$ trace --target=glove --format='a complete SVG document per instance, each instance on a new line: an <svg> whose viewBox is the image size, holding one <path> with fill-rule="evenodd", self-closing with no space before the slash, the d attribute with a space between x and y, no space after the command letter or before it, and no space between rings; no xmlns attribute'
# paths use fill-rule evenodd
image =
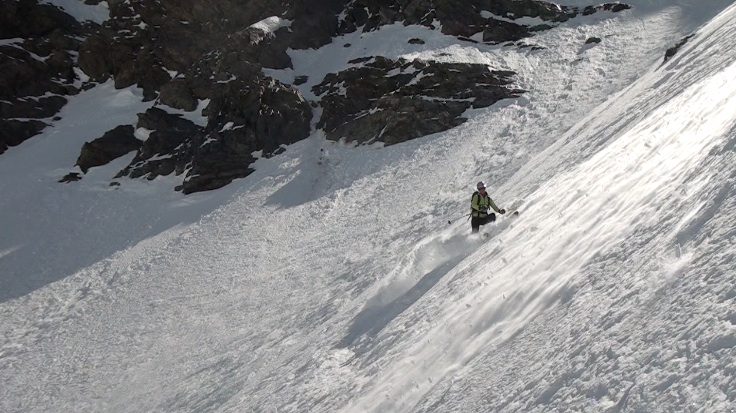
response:
<svg viewBox="0 0 736 413"><path fill-rule="evenodd" d="M501 213L499 214L504 214L506 213L505 209L501 208L499 212Z"/></svg>

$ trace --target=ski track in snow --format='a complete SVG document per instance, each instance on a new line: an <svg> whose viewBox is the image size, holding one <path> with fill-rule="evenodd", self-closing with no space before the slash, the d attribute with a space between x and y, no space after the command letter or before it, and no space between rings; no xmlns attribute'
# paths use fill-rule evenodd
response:
<svg viewBox="0 0 736 413"><path fill-rule="evenodd" d="M518 85L531 91L523 97L470 113L468 123L447 132L381 149L328 142L319 134L293 145L277 158L258 160L254 174L222 190L185 197L169 192L174 178L146 183L124 180L117 191L104 185L127 160L94 170L74 187L53 183L73 165L79 145L118 124L125 124L141 105L134 89L113 91L105 84L70 102L56 127L0 157L0 177L0 188L32 203L0 202L11 235L0 242L0 268L11 292L0 301L0 411L332 411L515 412L736 411L735 241L736 125L736 54L724 49L736 31L736 12L732 6L695 35L670 62L660 64L665 48L713 16L687 2L635 2L634 16L601 13L565 24L532 40L548 49L523 52L499 47L452 45L447 37L417 29L428 41L427 52L386 41L398 37L398 27L340 40L311 56L294 54L295 72L315 56L338 65L363 53L482 62L518 72ZM471 236L463 212L478 177L486 180L499 207L520 206L522 215L484 228L490 239ZM90 126L82 116L94 112L84 97L100 108L128 107L109 123ZM23 264L38 274L32 288L7 282L29 274ZM313 66L308 86L331 66ZM586 37L603 37L601 45L583 47ZM59 206L48 211L27 206L50 202ZM367 48L346 53L345 41ZM579 47L558 47L576 38Z"/></svg>

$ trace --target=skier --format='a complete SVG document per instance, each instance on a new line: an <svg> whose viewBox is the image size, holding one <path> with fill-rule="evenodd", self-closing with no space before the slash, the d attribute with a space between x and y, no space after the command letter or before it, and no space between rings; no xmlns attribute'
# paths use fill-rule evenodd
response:
<svg viewBox="0 0 736 413"><path fill-rule="evenodd" d="M495 213L488 213L489 208L500 214L505 214L505 209L499 209L487 193L485 185L483 181L477 182L477 191L473 193L471 200L471 223L472 233L477 233L480 226L496 220L496 216Z"/></svg>

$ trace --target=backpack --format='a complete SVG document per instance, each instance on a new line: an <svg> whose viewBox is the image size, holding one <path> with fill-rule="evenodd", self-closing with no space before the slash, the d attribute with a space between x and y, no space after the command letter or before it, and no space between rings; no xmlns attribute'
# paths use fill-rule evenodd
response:
<svg viewBox="0 0 736 413"><path fill-rule="evenodd" d="M478 196L478 204L480 205L480 195L479 191L476 191L472 194L471 199L471 210L470 214L472 218L473 214L477 211L472 208L473 201L476 196Z"/></svg>

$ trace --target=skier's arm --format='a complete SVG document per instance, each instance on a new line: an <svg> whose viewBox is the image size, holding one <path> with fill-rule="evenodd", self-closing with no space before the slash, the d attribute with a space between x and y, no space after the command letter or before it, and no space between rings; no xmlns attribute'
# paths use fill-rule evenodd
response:
<svg viewBox="0 0 736 413"><path fill-rule="evenodd" d="M505 210L503 209L499 209L492 199L489 196L489 203L492 209L496 212L500 214L505 214Z"/></svg>

